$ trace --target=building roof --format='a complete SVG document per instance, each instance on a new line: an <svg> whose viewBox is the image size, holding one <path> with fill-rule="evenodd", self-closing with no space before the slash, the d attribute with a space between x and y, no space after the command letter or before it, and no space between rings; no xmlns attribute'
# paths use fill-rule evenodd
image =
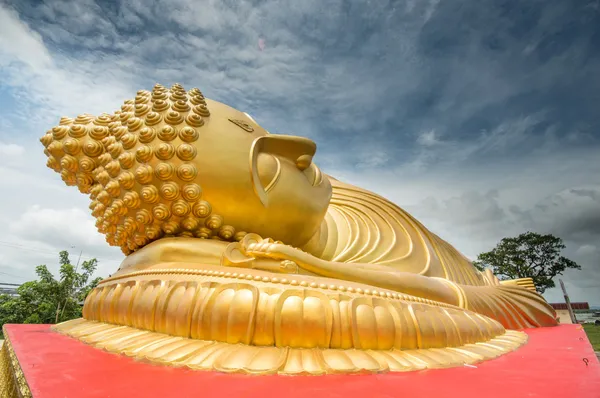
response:
<svg viewBox="0 0 600 398"><path fill-rule="evenodd" d="M571 308L574 310L589 310L590 308L589 303L587 302L571 302ZM567 310L568 308L566 303L550 303L551 306L556 310Z"/></svg>

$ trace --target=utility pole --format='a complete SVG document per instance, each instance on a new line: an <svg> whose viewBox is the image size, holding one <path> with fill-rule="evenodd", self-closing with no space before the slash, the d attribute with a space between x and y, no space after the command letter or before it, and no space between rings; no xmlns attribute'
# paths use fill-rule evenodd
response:
<svg viewBox="0 0 600 398"><path fill-rule="evenodd" d="M60 314L61 318L65 312L65 308L67 308L67 302L69 301L69 297L72 293L73 287L75 286L71 285L71 287L69 290L69 294L68 294L66 299L65 300L65 305L63 305L63 309ZM81 260L81 256L83 253L83 248L79 253L79 257L77 260L77 264L75 267L75 275L77 275L77 271L79 268L79 263ZM73 282L74 283L75 283L74 279Z"/></svg>
<svg viewBox="0 0 600 398"><path fill-rule="evenodd" d="M577 320L574 312L571 306L570 300L563 282L561 278L559 280L564 296L568 311L569 311L570 317L573 324L577 324Z"/></svg>
<svg viewBox="0 0 600 398"><path fill-rule="evenodd" d="M65 308L66 308L69 297L72 293L73 288L74 286L72 285L70 289L62 309L60 316L61 316L61 318L64 313ZM77 263L75 269L75 275L77 275L77 271L79 266L82 254L82 250L81 250L79 255ZM57 313L57 319L56 324L58 321L58 310ZM75 280L72 282L75 283Z"/></svg>
<svg viewBox="0 0 600 398"><path fill-rule="evenodd" d="M60 302L59 302L57 307L55 320L55 324L58 323L59 316L60 310Z"/></svg>

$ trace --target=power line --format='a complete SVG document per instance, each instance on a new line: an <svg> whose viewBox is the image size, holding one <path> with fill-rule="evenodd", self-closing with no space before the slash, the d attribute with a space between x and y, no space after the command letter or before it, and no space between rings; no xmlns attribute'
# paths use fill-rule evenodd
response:
<svg viewBox="0 0 600 398"><path fill-rule="evenodd" d="M10 247L22 250L38 252L48 254L57 255L57 253L47 250L32 248L15 243L12 242L0 241L0 245L3 246ZM96 257L82 257L83 259L90 260L94 258L100 261L101 260L107 262L121 262L122 260L115 259L111 259Z"/></svg>
<svg viewBox="0 0 600 398"><path fill-rule="evenodd" d="M0 246L8 247L20 250L42 253L55 256L57 255L57 253L42 249L25 246L17 243L5 241L0 241ZM82 257L80 254L80 259L88 260L95 259L104 263L121 263L122 259L120 260L95 257ZM6 272L0 271L0 275L5 275L8 277L15 278L21 281L25 281L29 278L26 276L19 276ZM12 268L11 266L0 264L0 267Z"/></svg>
<svg viewBox="0 0 600 398"><path fill-rule="evenodd" d="M28 251L33 251L50 254L54 255L58 254L56 252L50 251L49 250L32 248L28 246L24 246L24 245L12 242L2 241L0 241L0 245L8 247L16 248Z"/></svg>
<svg viewBox="0 0 600 398"><path fill-rule="evenodd" d="M12 277L20 279L25 279L21 276L19 276L12 274L0 271L0 274L6 275Z"/></svg>
<svg viewBox="0 0 600 398"><path fill-rule="evenodd" d="M0 241L0 245L8 247L17 248L29 251L33 251L45 253L49 253L50 254L51 252L47 250L43 250L32 248L18 244L12 242ZM53 253L51 254L55 254L57 253Z"/></svg>

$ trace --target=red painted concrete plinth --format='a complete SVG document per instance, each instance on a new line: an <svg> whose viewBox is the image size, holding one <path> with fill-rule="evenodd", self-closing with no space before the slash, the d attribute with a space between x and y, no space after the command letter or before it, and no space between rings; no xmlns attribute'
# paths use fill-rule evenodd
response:
<svg viewBox="0 0 600 398"><path fill-rule="evenodd" d="M303 377L234 375L157 366L137 362L129 358L102 351L51 331L49 325L4 325L34 398L141 397L300 397L307 398L330 397L462 397L544 397L600 397L600 365L584 332L580 325L563 325L558 327L526 330L531 339L525 346L500 358L479 364L476 368L467 367L372 375L342 375Z"/></svg>

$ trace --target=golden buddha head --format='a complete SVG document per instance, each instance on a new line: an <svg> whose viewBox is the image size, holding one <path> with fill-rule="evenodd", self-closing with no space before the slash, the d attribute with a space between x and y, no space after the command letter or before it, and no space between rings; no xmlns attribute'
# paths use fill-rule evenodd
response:
<svg viewBox="0 0 600 398"><path fill-rule="evenodd" d="M187 91L177 84L170 89L156 84L152 92L140 90L134 100L126 100L120 110L111 115L80 115L75 119L65 118L41 139L48 157L48 166L58 172L67 185L76 185L82 193L90 194L92 214L96 217L98 230L105 234L109 244L119 246L127 254L163 236L181 236L227 240L240 240L248 231L270 237L298 247L310 239L323 220L331 195L331 185L312 161L317 146L313 141L300 137L270 134L248 115L224 104L204 98L198 88Z"/></svg>

